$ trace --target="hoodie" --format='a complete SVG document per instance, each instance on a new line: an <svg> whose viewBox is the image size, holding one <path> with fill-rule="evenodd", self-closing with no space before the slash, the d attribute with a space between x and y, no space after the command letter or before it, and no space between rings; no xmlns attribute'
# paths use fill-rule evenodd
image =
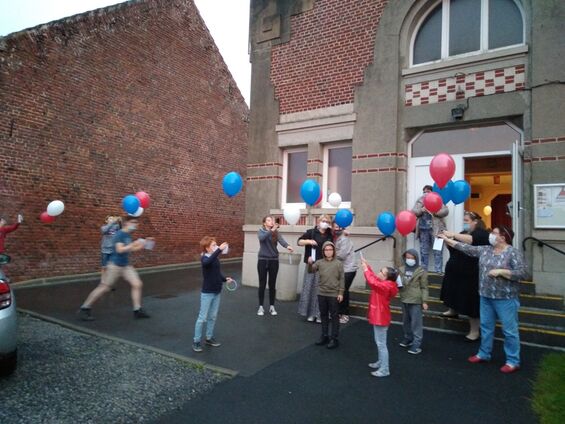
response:
<svg viewBox="0 0 565 424"><path fill-rule="evenodd" d="M331 241L326 241L322 246L322 253L325 247L330 246L334 247L332 259L319 259L309 266L309 272L319 272L319 295L326 296L336 297L339 295L343 295L345 286L344 279L344 268L342 262L337 259L335 246Z"/></svg>
<svg viewBox="0 0 565 424"><path fill-rule="evenodd" d="M427 271L419 266L419 256L416 250L410 249L401 254L404 262L407 254L411 254L416 260L416 264L413 266L408 266L405 264L400 268L400 272L403 286L400 289L400 298L403 303L412 304L421 304L427 302L428 298L428 282Z"/></svg>

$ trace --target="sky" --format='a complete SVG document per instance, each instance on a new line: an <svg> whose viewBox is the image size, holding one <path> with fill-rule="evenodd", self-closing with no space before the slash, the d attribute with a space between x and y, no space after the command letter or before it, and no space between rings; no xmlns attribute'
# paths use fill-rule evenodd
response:
<svg viewBox="0 0 565 424"><path fill-rule="evenodd" d="M226 63L246 101L249 106L250 92L251 66L249 62L248 45L249 0L194 0ZM0 36L56 20L76 14L119 3L119 0L0 0Z"/></svg>

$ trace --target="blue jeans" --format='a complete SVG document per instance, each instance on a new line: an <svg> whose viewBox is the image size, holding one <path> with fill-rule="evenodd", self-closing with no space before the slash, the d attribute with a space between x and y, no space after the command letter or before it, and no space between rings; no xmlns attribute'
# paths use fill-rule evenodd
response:
<svg viewBox="0 0 565 424"><path fill-rule="evenodd" d="M412 343L412 348L420 348L422 343L423 333L422 304L412 304L402 303L403 321L404 341Z"/></svg>
<svg viewBox="0 0 565 424"><path fill-rule="evenodd" d="M428 267L430 251L431 249L434 259L434 272L438 273L442 273L443 261L443 251L437 251L432 249L435 239L433 229L420 229L419 232L420 250L421 262L421 266L426 270L428 270Z"/></svg>
<svg viewBox="0 0 565 424"><path fill-rule="evenodd" d="M374 336L375 342L377 346L378 355L378 359L377 359L380 363L380 368L379 368L382 372L389 373L389 355L387 345L387 336L388 326L382 326L374 325L373 328L374 332Z"/></svg>
<svg viewBox="0 0 565 424"><path fill-rule="evenodd" d="M201 293L200 311L195 325L194 338L194 342L200 342L202 337L202 329L205 322L206 324L206 339L211 339L213 336L214 328L220 304L220 293Z"/></svg>
<svg viewBox="0 0 565 424"><path fill-rule="evenodd" d="M497 317L501 321L504 338L504 349L506 356L506 364L513 366L520 365L520 346L518 322L518 309L520 305L518 299L493 299L480 296L480 315L481 337L481 343L478 355L481 359L490 360L494 338L495 326Z"/></svg>

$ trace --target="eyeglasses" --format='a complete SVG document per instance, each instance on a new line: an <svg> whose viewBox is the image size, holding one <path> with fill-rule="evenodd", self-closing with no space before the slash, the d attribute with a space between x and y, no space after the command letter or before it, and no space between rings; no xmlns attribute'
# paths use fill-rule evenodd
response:
<svg viewBox="0 0 565 424"><path fill-rule="evenodd" d="M471 211L465 211L465 213L464 214L469 216L472 220L482 220L482 217L476 213Z"/></svg>

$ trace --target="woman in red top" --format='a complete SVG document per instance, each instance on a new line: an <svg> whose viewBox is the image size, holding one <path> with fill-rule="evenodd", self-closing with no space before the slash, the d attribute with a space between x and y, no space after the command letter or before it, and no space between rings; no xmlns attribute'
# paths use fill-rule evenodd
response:
<svg viewBox="0 0 565 424"><path fill-rule="evenodd" d="M2 217L0 217L0 254L4 253L5 248L4 245L6 234L16 230L23 221L23 217L20 213L17 218L17 223L12 225L7 225L7 221Z"/></svg>
<svg viewBox="0 0 565 424"><path fill-rule="evenodd" d="M368 319L369 323L373 325L375 343L376 343L378 351L378 359L375 363L370 363L369 367L376 370L370 373L376 377L385 377L390 375L389 366L389 358L387 344L387 332L391 320L390 303L390 299L397 295L398 291L396 280L398 276L398 270L391 267L383 267L376 275L364 259L362 259L362 266L366 280L371 289L369 300Z"/></svg>

